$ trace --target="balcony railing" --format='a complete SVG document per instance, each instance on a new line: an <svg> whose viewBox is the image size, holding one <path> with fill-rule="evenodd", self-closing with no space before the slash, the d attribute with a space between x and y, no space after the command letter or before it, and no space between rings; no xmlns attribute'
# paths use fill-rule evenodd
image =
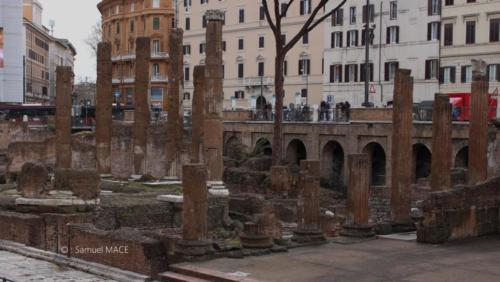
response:
<svg viewBox="0 0 500 282"><path fill-rule="evenodd" d="M244 83L246 87L258 87L262 85L263 86L270 86L274 84L274 80L273 77L248 77L250 78L245 78Z"/></svg>
<svg viewBox="0 0 500 282"><path fill-rule="evenodd" d="M166 76L156 75L152 75L151 78L151 82L168 82L168 77Z"/></svg>
<svg viewBox="0 0 500 282"><path fill-rule="evenodd" d="M151 56L152 59L164 59L169 58L169 54L166 52L160 52L152 51Z"/></svg>
<svg viewBox="0 0 500 282"><path fill-rule="evenodd" d="M130 53L128 54L122 55L118 55L112 56L112 61L119 61L134 60L136 57L135 53Z"/></svg>
<svg viewBox="0 0 500 282"><path fill-rule="evenodd" d="M130 83L134 83L135 82L135 78L132 76L129 76L125 77L121 77L113 78L112 81L113 84Z"/></svg>

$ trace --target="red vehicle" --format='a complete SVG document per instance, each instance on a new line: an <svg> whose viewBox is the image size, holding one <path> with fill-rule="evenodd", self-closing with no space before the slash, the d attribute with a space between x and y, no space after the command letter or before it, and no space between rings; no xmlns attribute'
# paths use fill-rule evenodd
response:
<svg viewBox="0 0 500 282"><path fill-rule="evenodd" d="M450 97L450 101L453 107L452 113L453 115L453 120L460 121L466 121L470 120L471 93L451 93L447 95ZM489 104L488 117L490 121L496 118L498 102L497 97L493 94L489 94Z"/></svg>

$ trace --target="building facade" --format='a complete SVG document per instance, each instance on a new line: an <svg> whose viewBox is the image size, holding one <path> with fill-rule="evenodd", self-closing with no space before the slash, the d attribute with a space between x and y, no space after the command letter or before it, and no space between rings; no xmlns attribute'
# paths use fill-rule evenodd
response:
<svg viewBox="0 0 500 282"><path fill-rule="evenodd" d="M133 104L135 76L135 41L137 37L151 37L151 70L150 103L163 109L167 108L168 64L169 60L168 49L170 31L173 26L174 14L172 0L103 0L98 5L102 18L103 41L111 42L112 46L113 76L113 92L119 94L120 103Z"/></svg>
<svg viewBox="0 0 500 282"><path fill-rule="evenodd" d="M442 15L441 67L441 92L446 93L470 93L472 77L472 72L471 59L482 59L488 64L487 73L490 83L490 93L498 92L500 85L500 0L443 0Z"/></svg>
<svg viewBox="0 0 500 282"><path fill-rule="evenodd" d="M353 0L347 2L344 7L325 22L325 49L324 100L334 104L347 101L354 107L361 107L365 99L365 33L364 29L367 16L369 23L370 30L369 67L369 102L378 108L392 102L393 92L393 81L396 69L401 68L410 69L414 78L414 101L433 100L434 93L439 92L439 60L440 0L416 0L412 1L380 0L372 0L368 9L365 0Z"/></svg>
<svg viewBox="0 0 500 282"><path fill-rule="evenodd" d="M247 109L255 108L256 104L271 103L274 107L274 83L275 41L274 36L266 21L260 1L198 1L184 0L176 2L177 23L184 31L184 48L185 106L190 106L193 90L193 70L196 65L203 65L205 61L205 31L206 22L204 16L206 11L212 9L218 9L225 12L225 19L223 30L224 98L224 109L232 108ZM319 104L322 98L323 44L323 26L319 25L316 29L299 41L296 45L287 55L284 67L285 79L285 90L284 105L305 103L314 104ZM316 1L307 0L295 1L288 11L283 23L283 33L286 41L291 40L307 20Z"/></svg>
<svg viewBox="0 0 500 282"><path fill-rule="evenodd" d="M2 0L0 3L0 102L23 102L23 36L22 13L23 9L22 0Z"/></svg>
<svg viewBox="0 0 500 282"><path fill-rule="evenodd" d="M68 66L74 68L75 55L77 55L76 50L72 44L68 40L64 39L52 38L49 47L49 99L52 103L56 96L56 70L58 66Z"/></svg>

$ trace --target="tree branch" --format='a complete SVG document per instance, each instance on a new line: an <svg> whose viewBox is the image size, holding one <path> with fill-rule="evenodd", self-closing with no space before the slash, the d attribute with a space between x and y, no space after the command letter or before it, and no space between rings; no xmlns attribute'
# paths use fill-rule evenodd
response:
<svg viewBox="0 0 500 282"><path fill-rule="evenodd" d="M270 14L268 7L267 0L263 0L262 2L264 9L265 15L268 23L271 29L277 38L277 30L276 26L273 21Z"/></svg>
<svg viewBox="0 0 500 282"><path fill-rule="evenodd" d="M346 0L344 0L334 9L333 9L328 13L324 15L320 18L313 24L308 28L307 32L308 32L312 31L315 27L321 23L329 17L334 13L341 7L345 4Z"/></svg>
<svg viewBox="0 0 500 282"><path fill-rule="evenodd" d="M290 0L288 4L286 6L284 10L283 12L282 10L282 15L285 16L287 14L288 10L292 4L295 0Z"/></svg>

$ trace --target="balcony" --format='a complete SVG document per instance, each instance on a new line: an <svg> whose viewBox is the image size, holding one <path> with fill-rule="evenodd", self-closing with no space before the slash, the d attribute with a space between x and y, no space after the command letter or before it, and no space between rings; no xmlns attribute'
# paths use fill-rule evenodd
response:
<svg viewBox="0 0 500 282"><path fill-rule="evenodd" d="M124 77L116 77L112 79L112 83L114 84L118 84L133 83L135 82L135 78L132 76L128 76Z"/></svg>
<svg viewBox="0 0 500 282"><path fill-rule="evenodd" d="M273 77L250 77L244 79L244 83L245 87L260 87L261 85L264 86L270 86L274 84L274 80Z"/></svg>
<svg viewBox="0 0 500 282"><path fill-rule="evenodd" d="M151 78L151 82L156 82L167 83L168 81L168 77L166 76L156 75L152 75Z"/></svg>
<svg viewBox="0 0 500 282"><path fill-rule="evenodd" d="M112 56L112 60L113 62L122 61L135 60L136 56L135 53L128 53L130 54L120 55Z"/></svg>
<svg viewBox="0 0 500 282"><path fill-rule="evenodd" d="M160 52L152 51L151 55L151 59L167 59L169 58L169 54L166 52Z"/></svg>

